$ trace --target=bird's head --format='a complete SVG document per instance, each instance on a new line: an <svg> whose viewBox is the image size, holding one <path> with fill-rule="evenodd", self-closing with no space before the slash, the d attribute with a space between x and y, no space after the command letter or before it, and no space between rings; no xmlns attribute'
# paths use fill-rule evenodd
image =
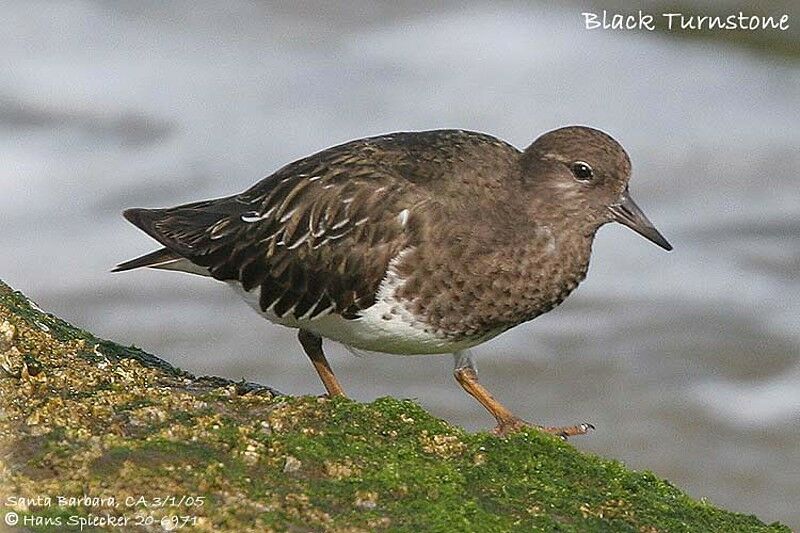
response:
<svg viewBox="0 0 800 533"><path fill-rule="evenodd" d="M558 207L595 228L612 221L622 223L664 249L671 251L672 247L631 198L628 187L631 171L630 159L622 146L609 135L596 129L580 126L570 126L548 132L540 136L524 151L522 159L522 178L538 199L546 199L544 206Z"/></svg>

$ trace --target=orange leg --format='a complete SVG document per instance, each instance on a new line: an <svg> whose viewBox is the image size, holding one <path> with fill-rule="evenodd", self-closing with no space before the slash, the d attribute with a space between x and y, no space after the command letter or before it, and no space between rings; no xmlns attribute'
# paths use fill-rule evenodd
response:
<svg viewBox="0 0 800 533"><path fill-rule="evenodd" d="M469 356L463 353L456 354L456 367L454 371L454 375L459 384L486 409L494 416L498 424L493 432L498 435L506 435L520 430L525 427L533 427L565 438L571 436L586 434L589 430L594 429L593 425L586 423L572 426L560 427L546 427L529 423L513 415L510 410L503 405L484 387L479 383L477 373Z"/></svg>
<svg viewBox="0 0 800 533"><path fill-rule="evenodd" d="M298 333L298 338L305 352L311 361L330 397L337 396L345 396L344 391L333 372L324 354L322 347L322 338L319 336L307 330L300 329Z"/></svg>

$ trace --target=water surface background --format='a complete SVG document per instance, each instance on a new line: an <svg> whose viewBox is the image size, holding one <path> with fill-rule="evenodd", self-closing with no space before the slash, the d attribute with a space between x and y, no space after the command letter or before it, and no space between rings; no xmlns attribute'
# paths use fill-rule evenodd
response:
<svg viewBox="0 0 800 533"><path fill-rule="evenodd" d="M676 248L669 255L622 227L605 227L598 235L588 279L563 306L476 349L482 379L522 417L553 425L591 420L599 430L574 445L665 476L697 498L800 528L800 333L800 63L790 55L661 33L583 31L578 7L551 8L528 3L458 4L351 2L334 7L309 1L279 7L267 2L84 1L2 2L0 35L0 277L49 310L104 337L143 347L192 372L261 382L291 394L323 391L291 331L265 323L223 286L202 278L166 272L107 273L115 263L153 249L153 242L119 216L124 207L157 207L238 192L289 161L353 138L390 131L454 127L490 132L523 148L543 131L568 124L589 124L609 131L626 146L634 162L633 195ZM416 398L436 414L470 429L489 428L493 421L452 381L450 356L357 358L335 345L330 358L349 394L364 402L383 395Z"/></svg>

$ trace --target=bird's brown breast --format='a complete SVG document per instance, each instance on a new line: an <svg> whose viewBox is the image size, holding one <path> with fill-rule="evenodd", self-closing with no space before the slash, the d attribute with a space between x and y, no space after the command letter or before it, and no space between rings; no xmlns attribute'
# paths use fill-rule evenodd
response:
<svg viewBox="0 0 800 533"><path fill-rule="evenodd" d="M406 282L398 291L398 296L409 303L410 309L425 322L432 332L455 338L478 337L508 329L548 311L559 305L586 276L593 237L573 228L553 228L533 222L510 225L498 218L471 229L450 225L451 231L441 230L404 256L397 269ZM493 218L492 214L486 213L487 218Z"/></svg>

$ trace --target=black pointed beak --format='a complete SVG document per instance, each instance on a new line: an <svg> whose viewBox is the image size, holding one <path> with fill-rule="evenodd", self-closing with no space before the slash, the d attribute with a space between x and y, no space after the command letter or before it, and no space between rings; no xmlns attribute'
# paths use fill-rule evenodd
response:
<svg viewBox="0 0 800 533"><path fill-rule="evenodd" d="M615 221L627 226L657 245L668 251L673 250L672 246L656 228L633 200L626 188L618 203L609 207Z"/></svg>

